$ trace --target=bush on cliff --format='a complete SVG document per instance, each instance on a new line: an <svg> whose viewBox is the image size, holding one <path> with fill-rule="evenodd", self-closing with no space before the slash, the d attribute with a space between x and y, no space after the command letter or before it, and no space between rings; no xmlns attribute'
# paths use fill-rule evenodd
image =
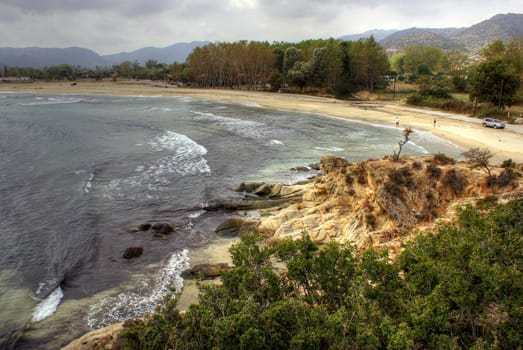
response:
<svg viewBox="0 0 523 350"><path fill-rule="evenodd" d="M169 298L156 314L125 329L123 333L127 349L357 349L365 348L386 349L515 349L523 347L523 200L518 200L484 211L468 206L461 210L458 219L454 224L440 227L436 233L421 236L407 244L399 259L390 262L388 252L371 250L359 254L350 246L331 243L319 248L306 235L295 241L286 240L266 246L258 235L245 235L230 251L236 268L222 274L223 285L202 286L199 305L192 305L183 315L175 309L175 300ZM274 261L284 262L286 273L276 273Z"/></svg>

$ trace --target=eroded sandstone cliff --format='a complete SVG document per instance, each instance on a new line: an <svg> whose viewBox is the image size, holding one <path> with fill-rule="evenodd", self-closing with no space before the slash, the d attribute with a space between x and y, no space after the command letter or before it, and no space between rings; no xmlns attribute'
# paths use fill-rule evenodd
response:
<svg viewBox="0 0 523 350"><path fill-rule="evenodd" d="M295 238L301 236L305 231L317 244L332 240L344 243L349 242L360 248L372 246L386 246L397 249L402 241L409 238L414 228L421 230L431 227L436 223L451 217L455 206L464 204L493 193L501 197L506 196L518 197L523 195L521 175L516 171L499 168L493 168L493 173L498 180L494 187L490 186L485 172L471 169L467 164L438 155L427 157L403 157L398 162L387 158L357 163L351 163L342 158L331 156L322 156L320 163L321 175L316 177L310 183L299 186L289 186L275 185L265 191L274 199L281 193L301 193L301 200L285 207L267 211L258 221L255 229L265 235L269 241L288 237Z"/></svg>

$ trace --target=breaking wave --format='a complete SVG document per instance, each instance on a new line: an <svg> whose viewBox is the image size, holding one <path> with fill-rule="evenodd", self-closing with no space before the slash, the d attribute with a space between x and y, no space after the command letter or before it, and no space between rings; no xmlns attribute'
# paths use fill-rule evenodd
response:
<svg viewBox="0 0 523 350"><path fill-rule="evenodd" d="M198 175L211 175L211 170L207 161L204 157L207 153L207 149L186 136L172 131L168 131L161 135L146 143L163 156L161 156L145 165L140 165L135 168L135 175L126 178L114 179L110 181L107 187L107 197L122 197L126 190L138 187L146 188L150 191L161 192L168 186L170 182L169 177L175 175L185 176Z"/></svg>
<svg viewBox="0 0 523 350"><path fill-rule="evenodd" d="M131 318L138 318L155 311L156 307L164 298L169 292L179 293L183 286L182 272L190 267L188 254L188 250L184 249L171 255L167 263L159 272L155 278L151 287L145 281L140 289L134 292L124 292L115 296L107 297L96 303L90 306L90 310L87 319L88 324L91 329L98 329Z"/></svg>
<svg viewBox="0 0 523 350"><path fill-rule="evenodd" d="M32 322L38 322L43 320L55 313L64 295L62 289L58 286L49 296L38 304L35 309L32 316Z"/></svg>

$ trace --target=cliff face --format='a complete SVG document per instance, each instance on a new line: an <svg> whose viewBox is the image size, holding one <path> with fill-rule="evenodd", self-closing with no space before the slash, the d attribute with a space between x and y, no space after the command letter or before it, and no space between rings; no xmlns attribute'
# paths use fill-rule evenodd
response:
<svg viewBox="0 0 523 350"><path fill-rule="evenodd" d="M310 183L304 186L302 200L287 207L260 217L257 230L267 236L269 240L277 240L288 237L297 238L305 231L316 243L322 243L332 240L342 243L350 242L360 248L372 246L387 246L391 248L399 248L401 241L409 238L409 234L414 227L422 230L451 215L453 205L468 203L492 193L492 188L488 186L486 174L478 170L472 170L464 163L449 164L454 162L444 157L406 157L395 163L389 159L375 160L352 164L343 159L325 155L320 162L320 167L323 174ZM521 195L522 182L521 177L512 176L510 181L501 182L495 189L497 195L509 192L514 196ZM494 169L493 173L497 175L502 173L504 169Z"/></svg>

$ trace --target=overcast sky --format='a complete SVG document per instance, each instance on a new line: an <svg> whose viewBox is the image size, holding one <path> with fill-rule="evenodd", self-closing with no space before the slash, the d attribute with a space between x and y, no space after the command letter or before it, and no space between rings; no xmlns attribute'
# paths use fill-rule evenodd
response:
<svg viewBox="0 0 523 350"><path fill-rule="evenodd" d="M414 0L0 0L0 47L26 47L30 46L49 47L64 47L77 46L91 49L100 54L107 54L133 50L147 46L165 47L175 43L200 40L219 41L257 40L298 42L307 39L336 37L363 32L373 29L404 29L412 27L468 27L500 13L523 13L523 0L438 0L434 1Z"/></svg>

